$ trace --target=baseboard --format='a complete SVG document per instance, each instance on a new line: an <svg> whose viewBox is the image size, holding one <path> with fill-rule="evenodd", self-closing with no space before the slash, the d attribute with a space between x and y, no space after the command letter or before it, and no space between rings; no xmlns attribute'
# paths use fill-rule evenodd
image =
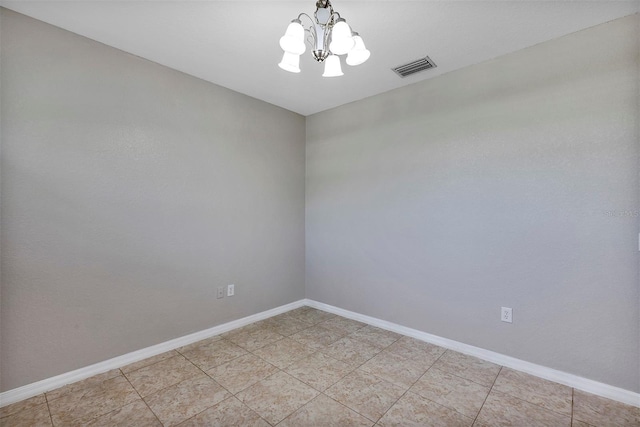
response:
<svg viewBox="0 0 640 427"><path fill-rule="evenodd" d="M79 381L110 370L120 368L132 363L220 334L294 309L304 305L304 299L229 322L201 331L187 335L139 350L82 368L4 392L0 394L0 407L8 405L58 388L71 383Z"/></svg>
<svg viewBox="0 0 640 427"><path fill-rule="evenodd" d="M58 388L71 383L157 355L255 322L269 318L305 305L365 323L450 349L571 387L640 408L640 394L599 382L518 359L498 353L452 340L386 321L308 299L304 299L191 334L133 352L50 378L0 393L0 407L8 405Z"/></svg>
<svg viewBox="0 0 640 427"><path fill-rule="evenodd" d="M640 407L640 394L568 373L532 363L498 353L403 326L312 300L306 299L303 304L312 307L404 335L447 348L526 373L580 390L636 407Z"/></svg>

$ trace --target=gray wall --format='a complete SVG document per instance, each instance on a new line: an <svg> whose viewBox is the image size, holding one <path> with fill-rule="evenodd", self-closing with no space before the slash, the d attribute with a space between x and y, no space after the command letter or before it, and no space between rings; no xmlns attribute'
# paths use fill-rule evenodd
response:
<svg viewBox="0 0 640 427"><path fill-rule="evenodd" d="M1 390L7 390L303 298L304 294L304 117L169 69L2 8L1 26L2 54L1 99L2 119L1 202L2 286L1 327L2 335ZM216 300L215 287L235 282L236 297Z"/></svg>
<svg viewBox="0 0 640 427"><path fill-rule="evenodd" d="M307 118L306 235L307 297L639 392L640 305L637 244L639 200L638 165L639 21L636 15L424 82ZM305 297L304 198L305 121L300 116L2 9L0 94L2 150L0 168L1 332L0 390L10 389ZM235 282L237 296L217 301L215 287ZM514 307L512 326L498 321L500 305Z"/></svg>
<svg viewBox="0 0 640 427"><path fill-rule="evenodd" d="M529 48L516 53L348 105L307 117L306 190L306 285L309 298L637 392L640 391L638 234L639 228L638 132L639 18L635 15ZM513 307L514 324L499 322L501 306Z"/></svg>

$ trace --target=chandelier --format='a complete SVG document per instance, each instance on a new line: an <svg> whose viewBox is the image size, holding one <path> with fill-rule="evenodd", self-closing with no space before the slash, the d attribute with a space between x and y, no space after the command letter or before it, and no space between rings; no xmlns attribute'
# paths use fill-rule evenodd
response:
<svg viewBox="0 0 640 427"><path fill-rule="evenodd" d="M299 65L300 57L306 50L305 40L312 49L312 53L317 62L325 62L323 77L334 77L343 75L339 55L347 55L346 63L351 66L362 64L370 57L370 51L366 49L362 39L357 32L353 32L345 20L339 13L334 11L330 0L317 0L313 19L305 13L301 13L298 18L291 21L284 36L280 38L280 46L284 51L282 61L278 64L280 68L293 73L300 73ZM307 18L310 24L307 28L303 27L301 18Z"/></svg>

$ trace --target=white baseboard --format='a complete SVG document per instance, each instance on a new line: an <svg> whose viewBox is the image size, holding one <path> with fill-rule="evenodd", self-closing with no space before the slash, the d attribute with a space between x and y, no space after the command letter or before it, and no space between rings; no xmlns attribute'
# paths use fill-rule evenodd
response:
<svg viewBox="0 0 640 427"><path fill-rule="evenodd" d="M587 392L640 408L640 394L585 378L532 363L491 351L417 330L308 299L304 299L191 334L133 352L50 378L0 393L0 407L8 405L92 376L114 369L214 336L294 309L305 305L359 321L469 355Z"/></svg>
<svg viewBox="0 0 640 427"><path fill-rule="evenodd" d="M304 305L304 299L226 323L201 331L187 335L139 350L82 368L4 392L0 394L0 407L8 405L58 388L71 383L79 381L110 370L120 368L132 363L223 333L294 309Z"/></svg>
<svg viewBox="0 0 640 427"><path fill-rule="evenodd" d="M309 306L384 329L457 351L466 354L494 363L552 381L580 390L640 408L640 394L630 391L568 373L518 359L488 350L466 344L368 316L346 310L312 300L306 299L303 304Z"/></svg>

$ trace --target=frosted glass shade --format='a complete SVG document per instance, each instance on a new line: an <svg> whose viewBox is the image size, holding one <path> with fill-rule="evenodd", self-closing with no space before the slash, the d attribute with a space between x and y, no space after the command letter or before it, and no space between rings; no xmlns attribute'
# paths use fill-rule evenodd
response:
<svg viewBox="0 0 640 427"><path fill-rule="evenodd" d="M353 49L349 51L348 55L346 59L346 63L351 66L355 66L364 63L370 56L370 51L366 49L366 48L362 39L359 35L354 35L353 39L355 43Z"/></svg>
<svg viewBox="0 0 640 427"><path fill-rule="evenodd" d="M287 71L294 73L300 73L299 63L300 59L300 55L294 54L289 52L285 52L281 61L278 65L281 68Z"/></svg>
<svg viewBox="0 0 640 427"><path fill-rule="evenodd" d="M293 54L300 55L305 52L306 48L304 41L304 29L300 22L293 21L289 25L286 31L284 36L280 38L280 47L285 51Z"/></svg>
<svg viewBox="0 0 640 427"><path fill-rule="evenodd" d="M322 76L325 77L337 77L343 75L341 68L340 60L338 56L334 55L330 55L325 61L325 67L324 72Z"/></svg>
<svg viewBox="0 0 640 427"><path fill-rule="evenodd" d="M340 55L348 53L354 47L354 41L352 36L351 29L344 19L340 18L332 29L331 36L331 42L329 47L331 52L336 55Z"/></svg>

